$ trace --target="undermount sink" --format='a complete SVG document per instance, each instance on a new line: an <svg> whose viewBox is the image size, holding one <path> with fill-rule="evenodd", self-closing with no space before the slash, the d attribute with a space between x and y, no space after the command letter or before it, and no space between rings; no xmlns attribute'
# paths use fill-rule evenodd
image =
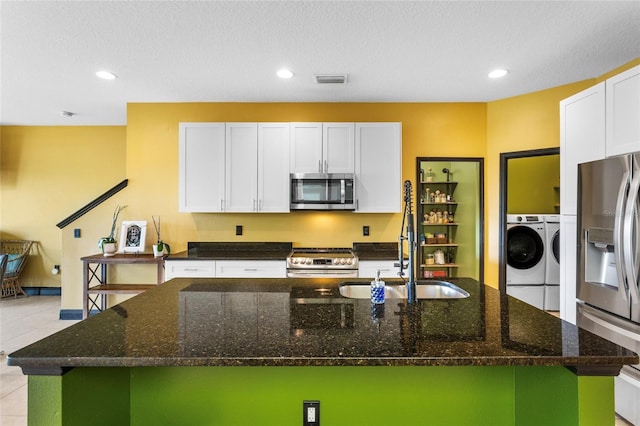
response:
<svg viewBox="0 0 640 426"><path fill-rule="evenodd" d="M416 295L417 299L460 299L470 297L469 293L450 282L437 280L421 280L416 282ZM340 286L340 293L343 297L359 299L369 299L371 296L371 286L369 282L343 282ZM394 281L385 283L385 298L390 299L407 299L407 284Z"/></svg>

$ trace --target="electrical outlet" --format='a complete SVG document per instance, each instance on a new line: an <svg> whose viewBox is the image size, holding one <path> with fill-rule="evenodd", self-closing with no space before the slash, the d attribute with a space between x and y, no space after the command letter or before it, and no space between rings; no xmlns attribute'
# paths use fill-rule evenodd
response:
<svg viewBox="0 0 640 426"><path fill-rule="evenodd" d="M243 235L243 226L241 225L236 225L236 235L240 236Z"/></svg>
<svg viewBox="0 0 640 426"><path fill-rule="evenodd" d="M305 400L303 403L303 426L320 426L320 413L319 409L320 401L316 401Z"/></svg>
<svg viewBox="0 0 640 426"><path fill-rule="evenodd" d="M369 236L370 234L370 230L368 225L364 225L366 226L363 226L363 236Z"/></svg>

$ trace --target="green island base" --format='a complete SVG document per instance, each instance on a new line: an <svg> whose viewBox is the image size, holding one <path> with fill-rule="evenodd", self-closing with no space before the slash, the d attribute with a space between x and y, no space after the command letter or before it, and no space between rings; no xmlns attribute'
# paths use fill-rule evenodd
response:
<svg viewBox="0 0 640 426"><path fill-rule="evenodd" d="M319 400L321 426L401 426L405 425L456 426L466 425L517 426L578 426L614 426L614 376L578 376L564 367L550 366L432 366L272 367L78 367L61 376L29 375L29 425L72 426L76 425L135 426L151 425L294 426L302 425L302 400Z"/></svg>

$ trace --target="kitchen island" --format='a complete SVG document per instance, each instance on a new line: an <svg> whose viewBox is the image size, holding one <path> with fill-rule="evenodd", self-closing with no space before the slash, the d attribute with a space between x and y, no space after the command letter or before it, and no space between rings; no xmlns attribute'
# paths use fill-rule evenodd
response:
<svg viewBox="0 0 640 426"><path fill-rule="evenodd" d="M387 299L383 307L373 307L368 299L351 299L340 296L340 279L173 279L172 280L8 356L8 365L20 366L29 377L29 424L68 425L301 425L302 400L319 400L322 425L614 425L613 378L624 364L638 364L638 355L471 279L450 279L471 295L465 299L423 300L408 306L403 299Z"/></svg>

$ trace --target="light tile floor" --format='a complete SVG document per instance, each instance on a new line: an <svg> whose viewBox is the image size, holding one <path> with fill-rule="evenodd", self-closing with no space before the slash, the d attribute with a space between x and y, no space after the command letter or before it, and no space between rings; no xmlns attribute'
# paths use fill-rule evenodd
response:
<svg viewBox="0 0 640 426"><path fill-rule="evenodd" d="M0 365L0 426L27 426L27 379L19 367L11 367L6 365L6 355L78 322L79 321L59 321L60 297L54 296L24 296L17 299L10 298L0 300ZM617 426L632 426L628 422L618 418L615 424Z"/></svg>
<svg viewBox="0 0 640 426"><path fill-rule="evenodd" d="M23 375L20 367L11 367L6 365L6 356L17 350L78 322L59 320L60 302L60 296L35 296L27 297L23 296L17 299L9 298L0 300L0 426L27 426L27 377Z"/></svg>

